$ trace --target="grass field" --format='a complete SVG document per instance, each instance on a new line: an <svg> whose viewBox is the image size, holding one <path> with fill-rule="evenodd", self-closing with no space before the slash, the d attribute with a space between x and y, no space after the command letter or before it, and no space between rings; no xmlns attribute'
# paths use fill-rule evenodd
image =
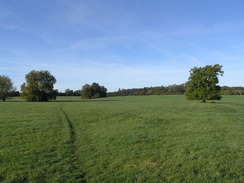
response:
<svg viewBox="0 0 244 183"><path fill-rule="evenodd" d="M184 96L148 96L144 97L115 97L91 100L82 100L77 97L60 97L54 102L42 102L38 103L26 102L16 98L0 104L0 182L6 183L15 182L34 182L38 183L45 182L126 182L216 182L244 182L244 96L224 96L222 100L215 103L204 103L186 101Z"/></svg>

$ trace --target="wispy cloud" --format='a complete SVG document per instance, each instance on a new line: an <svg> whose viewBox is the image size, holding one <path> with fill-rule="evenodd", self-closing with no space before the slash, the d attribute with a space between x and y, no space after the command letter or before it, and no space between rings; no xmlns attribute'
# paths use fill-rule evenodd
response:
<svg viewBox="0 0 244 183"><path fill-rule="evenodd" d="M0 19L3 19L14 15L13 12L12 12L6 8L2 6L0 6Z"/></svg>
<svg viewBox="0 0 244 183"><path fill-rule="evenodd" d="M176 37L174 36L179 37L193 35L205 35L214 34L225 33L230 31L234 31L237 29L242 29L244 26L244 19L228 22L220 22L212 24L205 24L197 22L189 25L187 24L183 26L178 27L178 25L176 25L169 30L157 31L147 30L143 32L140 33L140 36L150 37L155 39L156 38L161 39L163 38Z"/></svg>
<svg viewBox="0 0 244 183"><path fill-rule="evenodd" d="M24 27L20 26L16 24L17 25L11 24L6 24L1 26L8 30L12 31L15 30L24 32L28 33L31 31L29 30Z"/></svg>
<svg viewBox="0 0 244 183"><path fill-rule="evenodd" d="M189 54L185 54L186 60L190 63L195 66L199 66L197 67L202 66L205 65L201 62L195 57Z"/></svg>
<svg viewBox="0 0 244 183"><path fill-rule="evenodd" d="M149 47L159 52L164 53L164 51L162 50L163 49L157 46L152 42L146 39L141 36L138 35L138 37L137 35L138 39Z"/></svg>
<svg viewBox="0 0 244 183"><path fill-rule="evenodd" d="M97 11L94 7L88 5L83 1L62 1L61 3L57 3L58 8L55 8L54 12L49 14L50 15L46 15L50 21L54 24L58 24L61 26L62 24L67 26L76 27L77 29L82 31L82 28L90 30L101 30L109 33L109 29L107 29L98 22ZM55 14L55 16L52 15Z"/></svg>
<svg viewBox="0 0 244 183"><path fill-rule="evenodd" d="M128 39L128 36L116 36L114 37L104 37L89 39L76 42L70 46L68 47L71 49L79 49L88 51L89 50L93 50L93 51L97 49L108 48L108 46L110 46L115 43L119 44L122 40Z"/></svg>
<svg viewBox="0 0 244 183"><path fill-rule="evenodd" d="M121 74L125 74L134 75L141 73L139 69L134 68L130 67L117 63L113 63L99 62L89 61L91 62L87 62L91 64L91 68L94 68L95 67L100 69L106 72Z"/></svg>

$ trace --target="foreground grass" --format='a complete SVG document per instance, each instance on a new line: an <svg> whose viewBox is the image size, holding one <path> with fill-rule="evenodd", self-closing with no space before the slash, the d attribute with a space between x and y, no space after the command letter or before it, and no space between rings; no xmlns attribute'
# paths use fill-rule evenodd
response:
<svg viewBox="0 0 244 183"><path fill-rule="evenodd" d="M0 154L0 182L244 182L243 174L244 170L243 160L244 154L243 145L244 97L240 96L224 97L221 102L204 104L196 102L187 102L183 96L150 96L146 97L118 97L93 100L81 100L77 98L58 98L58 102L40 103L14 102L0 103L0 139L1 143Z"/></svg>
<svg viewBox="0 0 244 183"><path fill-rule="evenodd" d="M0 103L0 114L1 112L0 126L0 182L75 182L78 176L82 176L82 171L79 170L79 175L75 175L74 169L79 169L75 165L75 158L72 152L73 145L72 145L69 125L65 116L57 103L40 103L18 102Z"/></svg>

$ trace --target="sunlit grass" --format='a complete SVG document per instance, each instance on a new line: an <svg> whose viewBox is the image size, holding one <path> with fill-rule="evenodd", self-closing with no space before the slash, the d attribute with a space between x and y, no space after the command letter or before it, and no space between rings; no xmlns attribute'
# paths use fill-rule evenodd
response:
<svg viewBox="0 0 244 183"><path fill-rule="evenodd" d="M148 96L146 97L115 97L92 100L82 100L78 97L59 97L56 102L33 103L29 102L12 102L0 103L0 127L1 132L0 137L1 142L0 157L1 166L0 171L0 182L107 182L243 182L244 162L243 140L244 134L243 126L244 118L244 96L225 96L222 101L214 103L187 102L183 96Z"/></svg>

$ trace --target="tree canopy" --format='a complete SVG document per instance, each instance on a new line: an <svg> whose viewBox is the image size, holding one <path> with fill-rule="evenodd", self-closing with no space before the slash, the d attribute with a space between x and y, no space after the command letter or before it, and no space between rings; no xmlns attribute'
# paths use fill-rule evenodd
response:
<svg viewBox="0 0 244 183"><path fill-rule="evenodd" d="M68 96L73 96L74 95L74 91L70 89L66 89L65 91L65 95Z"/></svg>
<svg viewBox="0 0 244 183"><path fill-rule="evenodd" d="M81 92L81 95L83 99L88 99L95 98L106 97L107 95L107 90L104 86L100 86L99 84L94 82L93 84L92 82L92 85L87 84L83 85Z"/></svg>
<svg viewBox="0 0 244 183"><path fill-rule="evenodd" d="M42 101L55 100L58 93L58 91L53 89L54 85L56 82L56 80L54 76L49 73L51 72L47 71L37 71L33 70L27 74L25 75L26 83L21 84L21 97L26 99L28 101Z"/></svg>
<svg viewBox="0 0 244 183"><path fill-rule="evenodd" d="M186 84L186 90L185 95L188 100L202 100L202 102L206 102L206 100L221 100L220 90L220 86L217 85L219 81L218 78L219 75L222 76L224 72L220 69L222 69L222 65L216 64L214 66L210 65L208 65L204 67L195 67L190 70L190 78L189 76L188 81Z"/></svg>
<svg viewBox="0 0 244 183"><path fill-rule="evenodd" d="M0 75L0 99L4 101L5 103L6 98L11 95L9 94L15 90L13 86L13 83L9 77L4 75Z"/></svg>

